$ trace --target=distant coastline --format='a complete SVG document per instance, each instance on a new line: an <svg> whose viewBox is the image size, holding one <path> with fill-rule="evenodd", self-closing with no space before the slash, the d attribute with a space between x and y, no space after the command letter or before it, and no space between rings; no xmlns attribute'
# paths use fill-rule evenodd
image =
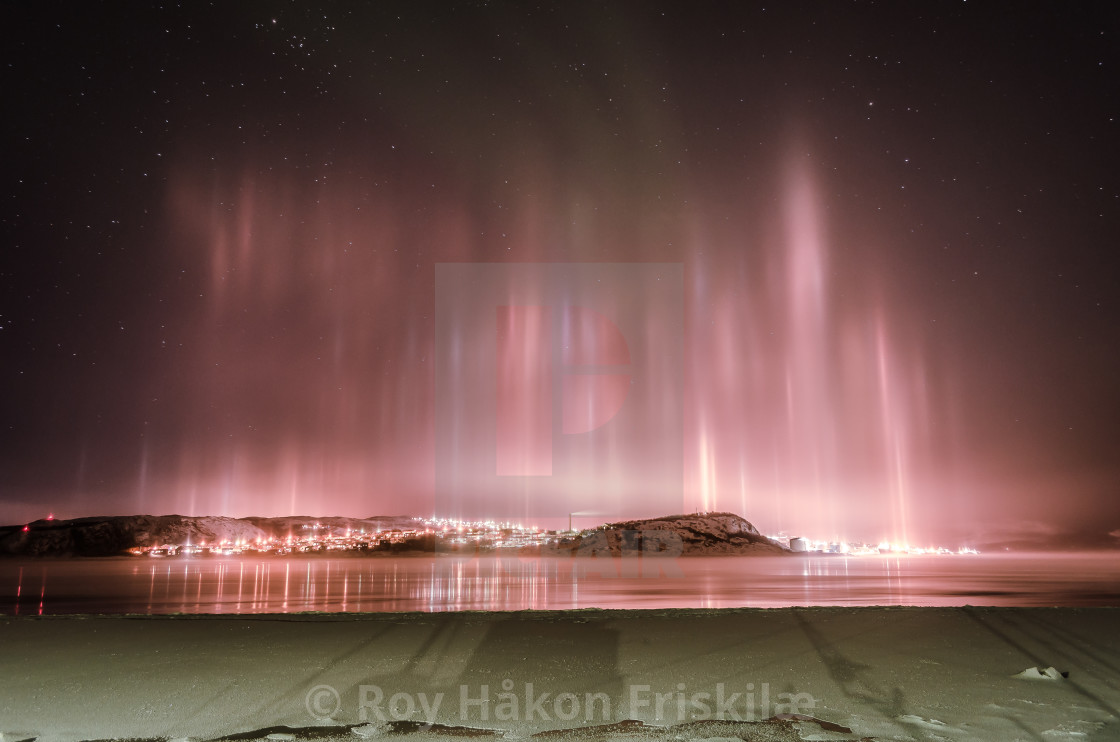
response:
<svg viewBox="0 0 1120 742"><path fill-rule="evenodd" d="M27 524L0 526L0 556L64 557L147 556L154 557L316 554L343 556L497 552L551 556L615 556L768 555L793 553L786 547L762 535L749 521L732 513L706 513L617 522L579 531L552 531L494 523L471 523L405 516L377 516L366 518L298 516L229 518L220 516L140 515L38 520Z"/></svg>

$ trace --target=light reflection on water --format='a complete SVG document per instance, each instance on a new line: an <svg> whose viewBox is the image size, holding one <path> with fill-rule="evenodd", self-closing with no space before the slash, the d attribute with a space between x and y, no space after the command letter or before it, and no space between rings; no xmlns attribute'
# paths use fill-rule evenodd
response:
<svg viewBox="0 0 1120 742"><path fill-rule="evenodd" d="M1032 606L1061 605L1120 605L1120 555L1102 552L1074 554L1026 554L963 556L916 556L694 557L679 559L581 559L498 557L252 558L143 558L0 561L0 613L14 615L85 613L169 614L174 613L229 614L262 613L502 610L600 608L677 608L782 607L803 605Z"/></svg>

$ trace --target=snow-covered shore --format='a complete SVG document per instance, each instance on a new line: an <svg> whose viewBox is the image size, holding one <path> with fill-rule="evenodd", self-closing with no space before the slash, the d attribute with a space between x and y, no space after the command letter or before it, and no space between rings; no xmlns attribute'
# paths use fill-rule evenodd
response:
<svg viewBox="0 0 1120 742"><path fill-rule="evenodd" d="M126 617L0 618L0 732L6 742L34 737L45 742L121 738L211 738L272 728L337 725L342 736L392 731L378 719L432 721L451 726L495 729L514 736L635 719L662 727L705 720L748 721L795 713L824 720L832 730L807 720L785 722L786 733L809 739L1116 739L1120 706L1118 608L1007 609L819 608L704 611L605 611L500 613ZM726 726L691 728L681 739L731 735ZM650 733L615 731L605 736L650 737Z"/></svg>

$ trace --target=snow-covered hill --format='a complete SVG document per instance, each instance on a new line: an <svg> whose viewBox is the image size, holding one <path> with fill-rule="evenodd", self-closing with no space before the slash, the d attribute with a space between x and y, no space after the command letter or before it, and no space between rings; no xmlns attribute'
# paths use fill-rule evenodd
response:
<svg viewBox="0 0 1120 742"><path fill-rule="evenodd" d="M731 513L707 513L665 516L657 518L611 523L593 531L585 531L575 540L574 547L577 553L607 549L611 554L659 552L668 555L779 554L791 553L788 549L762 535L748 520Z"/></svg>

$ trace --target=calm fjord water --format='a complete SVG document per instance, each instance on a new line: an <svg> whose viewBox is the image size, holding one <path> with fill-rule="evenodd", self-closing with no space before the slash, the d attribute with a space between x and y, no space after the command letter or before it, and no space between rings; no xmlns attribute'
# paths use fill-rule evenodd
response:
<svg viewBox="0 0 1120 742"><path fill-rule="evenodd" d="M910 605L915 606L1120 606L1120 553L1097 552L1070 554L1013 554L897 556L692 557L676 559L578 559L495 557L254 558L130 558L0 561L0 614L17 615L92 613L123 614L227 614L329 612L687 608Z"/></svg>

